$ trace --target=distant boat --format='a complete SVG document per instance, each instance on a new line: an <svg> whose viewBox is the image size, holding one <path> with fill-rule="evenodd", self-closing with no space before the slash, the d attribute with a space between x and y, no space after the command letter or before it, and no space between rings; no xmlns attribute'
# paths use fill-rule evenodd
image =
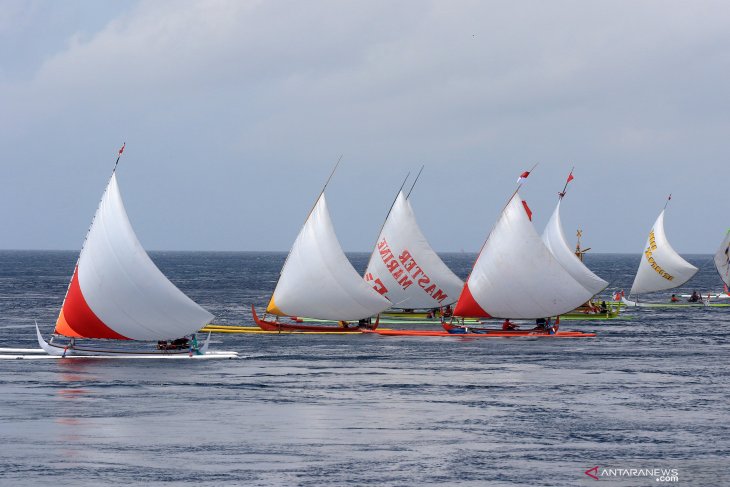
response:
<svg viewBox="0 0 730 487"><path fill-rule="evenodd" d="M252 305L252 315L256 324L265 330L290 330L315 331L338 330L335 326L318 326L281 322L278 317L304 317L342 322L343 327L351 321L360 322L378 314L391 306L391 302L373 289L357 272L347 258L339 243L330 217L324 192L328 183L329 178L308 216L291 249L281 271L278 281L265 313L274 316L274 320L259 317Z"/></svg>
<svg viewBox="0 0 730 487"><path fill-rule="evenodd" d="M730 287L730 231L729 229L720 247L714 257L714 262L717 270L724 283L724 287L725 295L730 295L727 288Z"/></svg>
<svg viewBox="0 0 730 487"><path fill-rule="evenodd" d="M622 303L628 306L637 306L642 307L643 303L638 302L638 296L641 294L676 288L687 282L698 272L697 268L685 260L671 247L665 233L664 226L665 207L660 213L649 234L629 296L636 296L637 300L631 300L621 296Z"/></svg>
<svg viewBox="0 0 730 487"><path fill-rule="evenodd" d="M547 319L571 311L592 297L596 288L587 289L558 261L532 225L532 212L527 203L519 197L519 186L506 205L481 250L454 309L455 317L477 317L511 319ZM450 331L454 331L453 322L444 327ZM520 181L530 173L525 172Z"/></svg>
<svg viewBox="0 0 730 487"><path fill-rule="evenodd" d="M40 346L48 354L58 356L159 355L200 356L208 353L208 340L199 346L195 333L213 319L213 315L195 303L166 278L149 257L139 242L129 221L118 186L116 168L125 147L121 148L112 175L105 190L83 245L50 341L43 338L36 323L37 340ZM134 349L118 346L129 340L134 341L158 342L148 348ZM209 353L227 359L236 356L235 352ZM79 339L105 339L104 343L80 343Z"/></svg>
<svg viewBox="0 0 730 487"><path fill-rule="evenodd" d="M443 308L456 302L464 284L462 280L451 271L429 244L417 223L413 209L407 196L401 189L386 219L370 258L364 277L374 290L386 297L393 303L392 309L406 310ZM398 313L406 316L410 313Z"/></svg>

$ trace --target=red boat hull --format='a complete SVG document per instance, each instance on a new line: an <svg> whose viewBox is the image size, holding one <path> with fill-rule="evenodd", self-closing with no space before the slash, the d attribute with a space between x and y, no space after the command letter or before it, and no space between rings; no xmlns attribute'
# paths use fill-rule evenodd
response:
<svg viewBox="0 0 730 487"><path fill-rule="evenodd" d="M493 330L485 330L479 333L450 333L446 331L430 330L363 330L362 333L371 333L386 336L419 336L432 337L439 336L481 338L514 337L529 337L552 338L588 338L595 337L596 333L571 332L573 331L559 332L553 334L532 330L517 330L513 331Z"/></svg>
<svg viewBox="0 0 730 487"><path fill-rule="evenodd" d="M364 329L356 326L348 328L337 326L327 326L307 325L291 323L282 323L278 321L270 321L259 318L255 310L254 304L251 307L253 320L260 329L267 331L293 331L316 332L341 332L362 333ZM379 322L379 318L377 318L373 329L377 328Z"/></svg>

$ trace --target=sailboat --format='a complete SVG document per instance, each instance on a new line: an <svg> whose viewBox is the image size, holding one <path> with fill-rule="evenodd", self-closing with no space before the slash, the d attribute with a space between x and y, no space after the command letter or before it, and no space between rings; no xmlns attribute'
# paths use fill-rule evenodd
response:
<svg viewBox="0 0 730 487"><path fill-rule="evenodd" d="M649 234L634 281L630 290L629 297L664 290L673 289L685 283L698 272L698 268L694 266L681 257L670 245L664 230L664 217L667 205L671 199L670 195L664 208L660 213ZM621 296L622 303L627 306L647 307L653 303L641 303Z"/></svg>
<svg viewBox="0 0 730 487"><path fill-rule="evenodd" d="M728 288L730 287L730 231L729 229L720 247L714 257L714 262L717 270L724 283L724 287L725 295L730 295Z"/></svg>
<svg viewBox="0 0 730 487"><path fill-rule="evenodd" d="M393 304L391 310L407 310L407 313L387 313L392 316L405 316L414 315L413 310L430 310L447 307L456 302L464 282L450 270L429 244L417 223L414 212L409 200L410 192L406 195L401 187L381 230L364 275L365 280L372 285L373 289L390 300Z"/></svg>
<svg viewBox="0 0 730 487"><path fill-rule="evenodd" d="M608 282L594 274L584 263L582 257L586 250L580 250L580 242L574 252L569 246L562 227L560 212L561 204L567 192L568 185L574 178L571 170L562 192L558 193L559 198L555 209L542 235L543 242L553 256L575 280L592 293L592 297L598 294L608 286ZM578 309L585 309L588 314L594 307L589 300ZM601 315L608 316L608 310Z"/></svg>
<svg viewBox="0 0 730 487"><path fill-rule="evenodd" d="M292 247L284 264L263 318L259 318L253 305L251 307L254 322L263 330L278 331L348 331L359 332L360 327L349 328L349 322L353 321L364 324L371 317L390 307L392 303L369 285L352 266L341 247L334 230L325 196L325 190L338 166L339 161L319 195ZM309 325L279 321L279 317L293 317L298 321L303 317L340 322L342 327ZM275 316L273 320L267 319L267 315Z"/></svg>
<svg viewBox="0 0 730 487"><path fill-rule="evenodd" d="M120 192L116 174L117 167L125 146L123 145L118 154L114 169L102 197L82 247L50 341L45 341L36 323L36 334L40 348L51 356L69 357L78 356L118 356L145 358L152 356L206 358L234 358L237 352L208 352L209 335L203 344L198 344L195 333L213 319L213 315L189 298L164 276L152 261L138 240L128 218ZM156 342L153 347L131 349L121 345L129 341ZM81 339L104 339L103 344L81 342Z"/></svg>
<svg viewBox="0 0 730 487"><path fill-rule="evenodd" d="M518 187L509 200L479 253L454 309L454 317L470 317L516 319L542 319L556 316L574 309L592 296L593 292L587 289L570 274L552 254L532 224L532 211L519 194L520 184L532 171L525 171L518 181ZM495 330L474 328L459 324L457 319L442 323L446 332L427 332L429 336L448 334L499 336L526 336L589 337L595 334L576 332L559 332L556 328L537 330ZM415 331L401 334L423 335L423 332ZM398 334L393 332L380 334Z"/></svg>

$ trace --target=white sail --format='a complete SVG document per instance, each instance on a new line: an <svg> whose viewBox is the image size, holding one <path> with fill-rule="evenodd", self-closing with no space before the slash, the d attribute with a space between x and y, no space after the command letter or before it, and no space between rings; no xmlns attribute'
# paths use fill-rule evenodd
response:
<svg viewBox="0 0 730 487"><path fill-rule="evenodd" d="M594 295L598 294L608 286L607 282L596 275L578 258L568 244L563 231L560 215L560 209L561 201L560 199L543 233L542 238L544 243L553 255L568 272L575 279Z"/></svg>
<svg viewBox="0 0 730 487"><path fill-rule="evenodd" d="M297 237L281 272L280 277L266 311L278 315L296 316L332 320L357 320L373 316L390 307L391 302L373 290L354 269L344 253L335 234L328 210L324 194L322 194Z"/></svg>
<svg viewBox="0 0 730 487"><path fill-rule="evenodd" d="M128 219L114 173L110 180L95 216L79 258L77 269L57 324L57 331L63 334L94 338L111 338L109 330L124 338L136 340L157 340L178 338L196 332L212 320L213 315L195 303L166 278L149 257L139 242Z"/></svg>
<svg viewBox="0 0 730 487"><path fill-rule="evenodd" d="M431 247L417 224L411 204L404 194L400 191L380 234L365 274L365 280L370 283L375 290L390 300L395 308L434 308L456 303L464 283L447 267Z"/></svg>
<svg viewBox="0 0 730 487"><path fill-rule="evenodd" d="M571 311L592 297L593 293L585 288L568 273L545 245L531 222L526 206L516 192L505 208L483 247L454 311L457 316L480 316L479 310L493 317L503 318L532 319L555 316Z"/></svg>
<svg viewBox="0 0 730 487"><path fill-rule="evenodd" d="M715 265L726 286L730 287L730 229L726 235L726 236L714 257Z"/></svg>
<svg viewBox="0 0 730 487"><path fill-rule="evenodd" d="M662 210L649 235L630 293L632 295L647 293L675 288L685 283L698 271L696 267L684 260L669 244L664 229L664 210Z"/></svg>

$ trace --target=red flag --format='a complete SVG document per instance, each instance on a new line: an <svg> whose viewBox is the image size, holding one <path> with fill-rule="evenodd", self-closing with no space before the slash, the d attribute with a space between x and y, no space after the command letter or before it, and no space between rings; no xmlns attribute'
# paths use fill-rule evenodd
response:
<svg viewBox="0 0 730 487"><path fill-rule="evenodd" d="M124 142L122 147L119 149L118 154L120 156L121 156L125 148L126 142Z"/></svg>
<svg viewBox="0 0 730 487"><path fill-rule="evenodd" d="M522 203L529 220L531 221L532 219L532 212L527 203L524 199L522 202Z"/></svg>
<svg viewBox="0 0 730 487"><path fill-rule="evenodd" d="M531 171L524 171L520 176L517 181L517 185L518 184L529 176L530 172Z"/></svg>
<svg viewBox="0 0 730 487"><path fill-rule="evenodd" d="M566 184L567 184L574 179L572 172L572 169L567 179Z"/></svg>

